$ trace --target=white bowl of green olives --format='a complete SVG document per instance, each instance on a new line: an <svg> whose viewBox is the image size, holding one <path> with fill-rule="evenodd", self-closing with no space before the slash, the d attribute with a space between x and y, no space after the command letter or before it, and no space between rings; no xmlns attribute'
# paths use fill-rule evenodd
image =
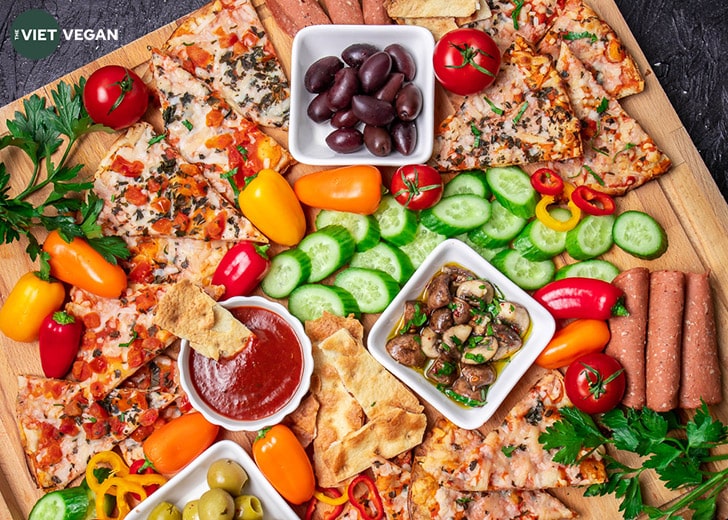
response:
<svg viewBox="0 0 728 520"><path fill-rule="evenodd" d="M126 518L133 520L254 520L285 519L298 520L298 516L288 504L269 483L252 459L239 444L229 440L222 440L213 445L129 513Z"/></svg>
<svg viewBox="0 0 728 520"><path fill-rule="evenodd" d="M289 148L294 158L305 165L340 165L369 164L385 166L425 163L432 154L434 135L435 82L432 60L435 39L428 30L417 26L391 25L319 25L304 28L295 35L292 48Z"/></svg>

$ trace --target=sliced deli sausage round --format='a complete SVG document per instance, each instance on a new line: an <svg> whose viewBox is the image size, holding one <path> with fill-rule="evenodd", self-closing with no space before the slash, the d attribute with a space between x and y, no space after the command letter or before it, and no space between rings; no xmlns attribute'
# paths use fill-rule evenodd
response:
<svg viewBox="0 0 728 520"><path fill-rule="evenodd" d="M685 278L683 273L678 271L655 271L650 274L650 291L648 315L648 328L646 354L646 403L648 408L660 412L667 411L677 408L681 369L682 328L683 322Z"/></svg>
<svg viewBox="0 0 728 520"><path fill-rule="evenodd" d="M636 267L621 273L611 282L624 292L624 304L629 313L629 316L616 316L609 319L610 340L606 347L606 353L616 358L624 368L626 377L626 389L623 404L630 407L640 409L645 406L646 396L645 353L647 330L650 278L649 269L642 267Z"/></svg>
<svg viewBox="0 0 728 520"><path fill-rule="evenodd" d="M716 334L715 312L709 281L709 273L685 273L685 306L683 324L682 353L682 368L679 400L681 408L695 409L701 406L701 399L710 405L719 403L722 399L721 373Z"/></svg>

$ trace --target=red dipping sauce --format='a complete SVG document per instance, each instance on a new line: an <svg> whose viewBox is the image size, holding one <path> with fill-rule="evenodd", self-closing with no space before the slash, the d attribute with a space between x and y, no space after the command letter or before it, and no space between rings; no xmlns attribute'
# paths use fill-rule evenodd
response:
<svg viewBox="0 0 728 520"><path fill-rule="evenodd" d="M239 420L257 420L270 416L285 406L295 393L302 379L303 367L302 346L293 330L282 317L269 310L259 307L237 307L228 310L254 333L255 337L251 344L233 357L215 360L202 355L193 350L190 352L189 365L192 384L202 400L216 412L229 418Z"/></svg>

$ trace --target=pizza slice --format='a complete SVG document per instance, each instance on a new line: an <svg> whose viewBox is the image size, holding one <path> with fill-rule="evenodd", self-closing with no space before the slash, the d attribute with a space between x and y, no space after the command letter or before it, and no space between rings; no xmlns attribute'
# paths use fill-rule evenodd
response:
<svg viewBox="0 0 728 520"><path fill-rule="evenodd" d="M476 168L522 164L547 160L559 160L581 156L580 123L573 111L563 83L549 56L538 54L522 37L518 37L503 57L500 71L494 83L479 94L466 97L457 111L442 123L436 137L432 162L438 168L444 170L464 170Z"/></svg>
<svg viewBox="0 0 728 520"><path fill-rule="evenodd" d="M69 377L88 389L93 399L101 399L150 360L158 355L176 339L172 334L153 324L154 307L169 286L158 284L131 284L119 299L104 298L75 287L70 290L70 300L66 306L66 311L81 321L85 327L80 348Z"/></svg>
<svg viewBox="0 0 728 520"><path fill-rule="evenodd" d="M508 490L484 492L463 491L442 485L419 465L416 457L412 471L408 505L410 520L466 520L470 519L487 520L554 520L575 518L576 514L555 497L544 491L534 490Z"/></svg>
<svg viewBox="0 0 728 520"><path fill-rule="evenodd" d="M520 37L524 38L529 44L534 45L544 36L563 5L564 0L487 0L492 15L467 25L482 30L492 36L502 53Z"/></svg>
<svg viewBox="0 0 728 520"><path fill-rule="evenodd" d="M174 399L175 395L171 393L130 388L116 389L99 399L91 398L88 388L78 383L32 376L18 376L17 418L20 436L29 466L38 485L43 488L64 487L83 472L89 459L96 453L110 449L137 429L156 422L160 410Z"/></svg>
<svg viewBox="0 0 728 520"><path fill-rule="evenodd" d="M261 131L257 125L241 116L208 88L206 84L192 75L170 56L158 50L152 50L152 70L163 113L163 117L169 140L180 152L183 158L192 164L204 164L203 173L215 189L231 200L235 200L238 190L242 188L246 177L256 174L263 169L271 169L283 173L293 161L289 152L271 137Z"/></svg>
<svg viewBox="0 0 728 520"><path fill-rule="evenodd" d="M186 70L204 81L214 91L220 93L227 103L244 117L263 126L287 128L290 106L290 87L274 48L269 40L255 8L249 0L216 0L197 11L174 31L164 46L164 51L180 60Z"/></svg>
<svg viewBox="0 0 728 520"><path fill-rule="evenodd" d="M202 240L215 240L268 242L266 238L235 207L211 186L202 173L202 168L181 158L178 152L164 139L159 139L151 125L144 122L133 126L115 142L110 151L102 160L94 178L94 191L104 203L99 216L99 223L106 235L139 236L187 237Z"/></svg>
<svg viewBox="0 0 728 520"><path fill-rule="evenodd" d="M123 236L131 254L128 259L120 261L122 266L128 274L129 281L134 283L161 284L170 284L183 279L187 279L202 286L208 286L219 263L226 253L235 243L219 240L205 241L185 238L139 236L133 237Z"/></svg>
<svg viewBox="0 0 728 520"><path fill-rule="evenodd" d="M546 34L538 43L537 51L551 55L554 60L558 59L562 42L566 43L573 54L589 69L611 97L620 98L640 92L644 89L644 80L634 60L612 28L598 16L596 12L581 0L567 0L565 6L561 10Z"/></svg>
<svg viewBox="0 0 728 520"><path fill-rule="evenodd" d="M464 430L443 419L436 424L423 444L417 463L440 484L462 491L497 491L517 489L538 490L569 486L583 486L605 482L606 471L599 453L585 454L578 465L565 465L554 461L552 453L544 449L538 440L540 434L560 418L559 408L571 405L565 391L563 377L556 371L549 371L531 388L526 396L511 409L501 426L485 436L477 430Z"/></svg>
<svg viewBox="0 0 728 520"><path fill-rule="evenodd" d="M578 185L587 185L594 189L614 195L621 195L668 171L672 162L657 146L654 141L631 116L625 112L617 100L611 97L579 59L573 54L568 46L562 43L557 68L567 87L572 106L581 122L584 157L538 165L531 165L529 169L545 166L553 169L565 180Z"/></svg>

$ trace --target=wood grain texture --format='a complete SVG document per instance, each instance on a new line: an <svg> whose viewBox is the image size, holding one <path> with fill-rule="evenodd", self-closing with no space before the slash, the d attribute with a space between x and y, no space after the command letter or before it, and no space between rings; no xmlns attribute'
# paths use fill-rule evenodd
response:
<svg viewBox="0 0 728 520"><path fill-rule="evenodd" d="M646 91L623 101L625 109L640 122L672 159L674 166L669 173L618 200L618 210L639 209L652 213L666 228L670 245L668 252L656 261L638 260L616 249L604 257L623 269L641 264L653 270L674 269L697 272L710 270L715 295L721 365L724 373L728 373L728 295L728 249L723 245L728 232L728 206L660 84L657 76L612 0L594 0L591 4L615 29L633 53L646 76ZM0 336L0 449L4 455L0 459L0 518L25 518L40 494L27 471L15 423L14 403L17 390L16 376L21 373L41 374L36 344L19 344ZM170 24L70 74L67 80L88 74L100 65L115 63L142 68L149 56L147 45L161 45L176 25ZM612 497L584 498L580 489L561 489L553 493L579 512L583 519L619 518L618 504ZM24 253L25 241L0 247L0 295L4 298L20 276L34 267ZM79 144L71 161L85 164L84 173L90 176L115 135L93 134ZM254 0L271 39L280 54L286 72L290 70L290 40L271 20L263 0ZM13 174L13 184L20 186L28 175L27 163L16 151L3 150L0 156ZM538 377L539 369L533 367L496 417L483 428L492 428L499 423L505 413ZM648 476L644 483L644 496L653 504L663 504L678 497ZM18 107L17 101L0 109L0 121L4 122ZM712 409L721 420L728 423L728 402ZM290 174L292 180L314 168L299 164ZM250 445L250 437L240 434L227 434L248 449ZM722 508L718 518L728 518L728 509ZM39 95L48 95L48 86L38 89ZM442 92L438 90L438 101L446 107ZM370 326L374 317L367 317L365 325Z"/></svg>

